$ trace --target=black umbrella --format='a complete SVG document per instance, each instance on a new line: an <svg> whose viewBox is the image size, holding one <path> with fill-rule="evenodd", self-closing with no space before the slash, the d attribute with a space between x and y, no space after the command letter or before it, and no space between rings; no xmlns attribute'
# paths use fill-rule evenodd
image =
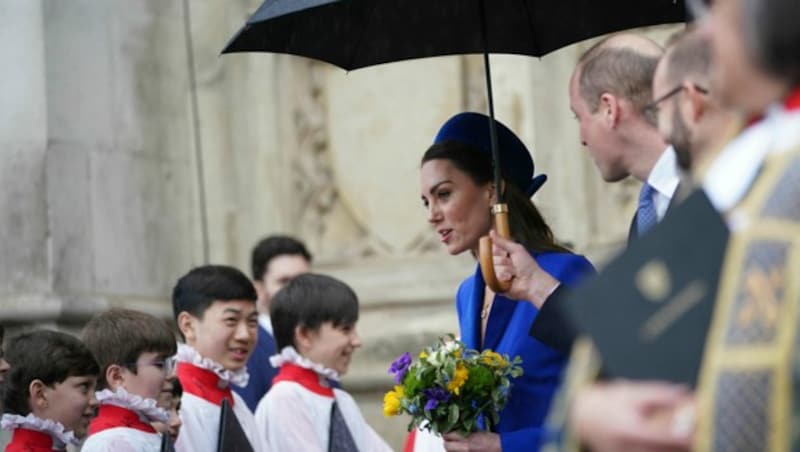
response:
<svg viewBox="0 0 800 452"><path fill-rule="evenodd" d="M348 70L397 61L435 56L482 53L484 57L495 186L500 187L500 169L495 127L489 53L519 54L538 57L565 46L591 37L636 27L685 21L684 0L266 0L226 46L222 53L259 51L292 54L328 62ZM497 283L492 266L483 264L491 261L491 242L482 240L481 265L487 282L494 291L505 292L509 286ZM502 192L498 189L498 205L494 208L496 227L501 236L509 237L507 214Z"/></svg>

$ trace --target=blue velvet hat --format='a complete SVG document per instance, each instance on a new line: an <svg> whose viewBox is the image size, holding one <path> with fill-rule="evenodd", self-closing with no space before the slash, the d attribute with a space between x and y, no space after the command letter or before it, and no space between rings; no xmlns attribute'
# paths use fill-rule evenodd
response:
<svg viewBox="0 0 800 452"><path fill-rule="evenodd" d="M534 171L534 163L532 157L523 143L513 132L499 121L495 120L502 171L505 178L516 186L530 197L539 189L548 177L543 174L533 177ZM434 144L449 141L453 141L468 145L483 153L491 158L491 144L489 126L489 117L483 114L471 112L457 114L451 118L441 127L434 140Z"/></svg>

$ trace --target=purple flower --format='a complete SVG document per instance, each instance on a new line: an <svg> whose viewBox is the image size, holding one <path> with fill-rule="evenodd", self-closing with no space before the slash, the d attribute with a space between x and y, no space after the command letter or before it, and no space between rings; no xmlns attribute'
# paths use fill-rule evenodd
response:
<svg viewBox="0 0 800 452"><path fill-rule="evenodd" d="M396 359L391 365L388 372L389 373L394 375L394 380L395 384L401 384L411 364L411 357L409 353L405 352Z"/></svg>
<svg viewBox="0 0 800 452"><path fill-rule="evenodd" d="M443 388L439 387L434 387L432 388L424 389L423 392L424 396L428 399L424 408L425 410L429 411L435 409L440 403L447 402L450 397L449 393Z"/></svg>

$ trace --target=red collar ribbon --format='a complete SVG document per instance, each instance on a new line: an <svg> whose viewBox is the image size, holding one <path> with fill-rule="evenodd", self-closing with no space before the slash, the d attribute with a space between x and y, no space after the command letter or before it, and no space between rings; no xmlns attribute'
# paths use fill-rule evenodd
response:
<svg viewBox="0 0 800 452"><path fill-rule="evenodd" d="M5 452L53 452L58 450L53 448L53 439L50 434L34 430L22 428L16 428L13 432L12 440L6 447Z"/></svg>
<svg viewBox="0 0 800 452"><path fill-rule="evenodd" d="M323 396L330 397L334 397L334 393L332 388L324 386L320 383L320 376L313 370L301 367L297 365L289 363L284 363L280 368L279 372L273 380L273 385L282 381L289 381L297 383L310 391Z"/></svg>
<svg viewBox="0 0 800 452"><path fill-rule="evenodd" d="M230 403L231 407L235 404L230 387L226 384L224 388L220 388L220 377L212 371L198 367L192 364L184 362L180 362L177 366L176 374L185 392L192 394L216 405L221 406L222 400L226 400Z"/></svg>
<svg viewBox="0 0 800 452"><path fill-rule="evenodd" d="M89 435L93 435L108 429L120 427L136 429L144 432L156 434L156 430L149 424L142 421L137 413L129 409L120 407L113 405L101 405L98 410L98 415L90 422L89 429Z"/></svg>

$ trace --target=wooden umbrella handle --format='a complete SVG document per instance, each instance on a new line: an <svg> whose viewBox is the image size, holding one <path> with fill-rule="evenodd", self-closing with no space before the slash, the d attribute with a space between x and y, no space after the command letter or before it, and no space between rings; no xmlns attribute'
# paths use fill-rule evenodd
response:
<svg viewBox="0 0 800 452"><path fill-rule="evenodd" d="M492 242L490 236L482 236L479 242L479 260L482 273L485 283L496 293L506 293L511 287L512 280L504 281L500 281L496 276L493 263ZM510 238L510 231L508 213L508 208L506 204L497 204L492 207L492 212L494 220L494 226L497 233L500 237L506 238Z"/></svg>

